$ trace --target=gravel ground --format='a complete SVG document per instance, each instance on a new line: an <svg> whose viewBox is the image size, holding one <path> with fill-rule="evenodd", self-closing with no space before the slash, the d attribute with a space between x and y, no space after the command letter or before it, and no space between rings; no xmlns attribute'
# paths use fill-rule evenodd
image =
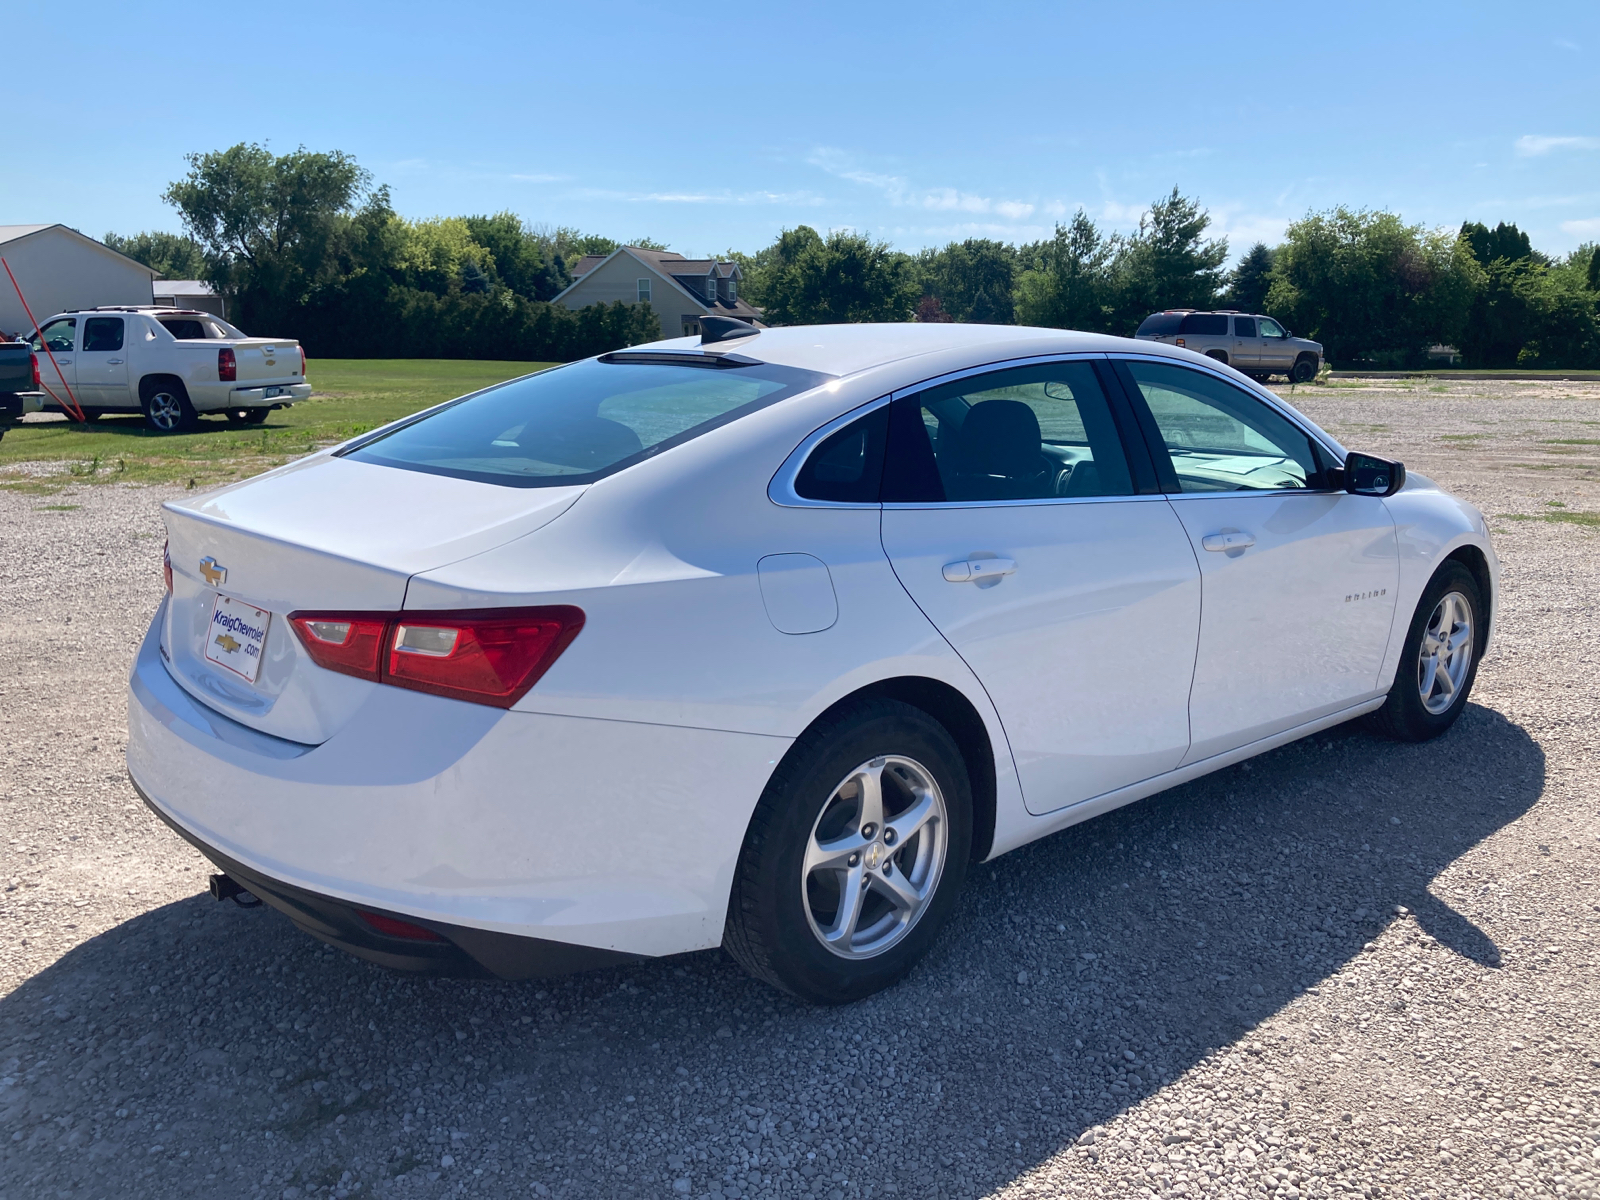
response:
<svg viewBox="0 0 1600 1200"><path fill-rule="evenodd" d="M1378 741L1359 725L1331 731L1032 845L976 872L948 934L908 982L846 1010L805 1009L749 980L718 951L531 985L412 980L326 950L274 913L215 904L202 893L208 865L142 809L123 774L124 675L159 588L158 489L85 485L51 498L0 492L0 1197L651 1196L1593 1196L1600 1187L1600 1013L1593 931L1600 922L1600 832L1595 805L1600 746L1600 531L1559 515L1600 509L1600 386L1479 383L1313 388L1295 399L1351 445L1396 455L1485 507L1506 567L1498 645L1458 726L1420 748Z"/></svg>

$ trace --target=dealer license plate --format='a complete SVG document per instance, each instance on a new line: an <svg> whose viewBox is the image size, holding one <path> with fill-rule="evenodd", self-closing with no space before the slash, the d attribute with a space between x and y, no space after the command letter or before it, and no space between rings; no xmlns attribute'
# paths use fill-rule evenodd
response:
<svg viewBox="0 0 1600 1200"><path fill-rule="evenodd" d="M258 676L271 613L219 594L215 600L211 619L206 636L204 655L206 659L254 683Z"/></svg>

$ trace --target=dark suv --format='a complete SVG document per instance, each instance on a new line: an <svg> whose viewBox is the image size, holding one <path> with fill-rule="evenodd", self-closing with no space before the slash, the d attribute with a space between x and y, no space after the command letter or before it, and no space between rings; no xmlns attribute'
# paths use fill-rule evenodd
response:
<svg viewBox="0 0 1600 1200"><path fill-rule="evenodd" d="M1261 382L1274 374L1287 376L1292 382L1308 382L1318 374L1322 360L1322 346L1318 343L1294 337L1271 317L1228 310L1204 312L1192 310L1169 310L1148 316L1138 328L1135 337L1187 347L1229 365Z"/></svg>

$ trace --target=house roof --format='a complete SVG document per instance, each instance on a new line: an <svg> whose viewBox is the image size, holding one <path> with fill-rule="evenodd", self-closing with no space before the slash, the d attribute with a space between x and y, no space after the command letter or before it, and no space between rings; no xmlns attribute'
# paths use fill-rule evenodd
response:
<svg viewBox="0 0 1600 1200"><path fill-rule="evenodd" d="M600 263L625 253L672 284L698 307L749 320L760 320L761 312L742 299L731 301L721 298L709 300L697 290L703 280L716 268L719 278L739 277L737 264L709 259L690 260L675 252L647 250L642 248L624 246L605 256L585 256L578 265L581 269L592 258L598 261L581 270L574 269L574 282L552 299L559 300L583 281Z"/></svg>
<svg viewBox="0 0 1600 1200"><path fill-rule="evenodd" d="M158 274L154 269L114 250L104 244L62 224L0 225L0 245L21 240L49 230L57 230L105 254L111 255L147 273L153 278Z"/></svg>
<svg viewBox="0 0 1600 1200"><path fill-rule="evenodd" d="M203 281L193 280L175 280L157 279L153 281L154 291L164 295L209 296L214 294L211 285Z"/></svg>

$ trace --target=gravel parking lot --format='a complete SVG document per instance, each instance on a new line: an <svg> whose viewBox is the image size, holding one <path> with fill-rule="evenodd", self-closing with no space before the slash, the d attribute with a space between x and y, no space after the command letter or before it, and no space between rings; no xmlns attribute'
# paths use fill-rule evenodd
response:
<svg viewBox="0 0 1600 1200"><path fill-rule="evenodd" d="M1594 937L1600 914L1600 384L1390 382L1302 389L1293 399L1351 446L1399 456L1488 512L1506 572L1497 643L1462 722L1434 744L1401 747L1353 725L1331 731L1068 831L975 871L957 917L929 960L895 990L844 1010L805 1009L749 980L719 951L529 985L414 980L324 949L271 910L246 911L203 894L209 866L143 808L124 775L124 676L161 587L158 505L169 491L120 485L77 486L50 497L0 491L0 1199L182 1196L947 1197L984 1195L1593 1196L1600 1190L1600 996Z"/></svg>

